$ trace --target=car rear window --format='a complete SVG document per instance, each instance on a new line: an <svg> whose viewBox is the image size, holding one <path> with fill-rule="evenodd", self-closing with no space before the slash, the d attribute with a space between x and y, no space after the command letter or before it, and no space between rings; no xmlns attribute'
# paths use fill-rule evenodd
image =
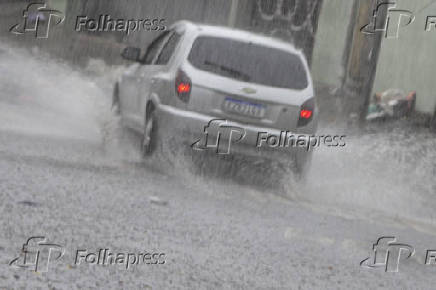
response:
<svg viewBox="0 0 436 290"><path fill-rule="evenodd" d="M279 88L286 88L300 90L308 87L308 82L305 68L299 56L285 51L255 44L225 38L211 37L203 37L196 38L188 58L189 62L196 68L223 76L243 81Z"/></svg>

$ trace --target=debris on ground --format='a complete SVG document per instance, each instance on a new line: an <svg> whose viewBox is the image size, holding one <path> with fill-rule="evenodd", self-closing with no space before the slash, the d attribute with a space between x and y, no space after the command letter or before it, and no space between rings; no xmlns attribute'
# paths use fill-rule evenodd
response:
<svg viewBox="0 0 436 290"><path fill-rule="evenodd" d="M371 103L368 108L368 113L366 118L368 121L381 120L392 119L396 119L404 117L409 116L413 113L415 109L416 99L416 91L413 91L406 95L402 90L396 89L389 89L382 93L376 93Z"/></svg>
<svg viewBox="0 0 436 290"><path fill-rule="evenodd" d="M168 201L160 199L159 197L155 196L150 196L149 199L152 204L154 204L164 206L168 205Z"/></svg>

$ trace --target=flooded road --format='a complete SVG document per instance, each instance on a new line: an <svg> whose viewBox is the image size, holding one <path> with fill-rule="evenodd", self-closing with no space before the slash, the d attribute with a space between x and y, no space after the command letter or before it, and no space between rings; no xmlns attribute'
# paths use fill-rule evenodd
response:
<svg viewBox="0 0 436 290"><path fill-rule="evenodd" d="M196 175L184 169L185 163L175 162L174 168L159 169L151 162L141 162L134 143L106 148L105 144L116 128L116 121L110 111L110 91L118 70L104 67L82 71L51 59L35 51L31 53L1 43L0 50L0 209L3 218L0 222L0 288L27 286L59 289L84 288L183 288L262 288L349 289L395 288L400 289L427 289L435 282L434 269L424 265L426 249L435 248L434 223L436 141L428 132L409 129L382 130L362 135L349 135L344 149L322 148L315 153L311 171L305 183L295 183L284 180L281 188L249 186L231 178ZM50 265L50 272L40 274L8 266L9 261L19 256L21 247L29 237L42 235L65 248L64 256ZM400 265L400 272L393 275L380 269L364 269L358 264L373 253L372 246L380 236L397 236L400 242L411 244L416 250L415 255ZM120 252L158 251L165 253L165 265L135 265L128 269L120 265L75 264L77 249L97 252L105 248ZM322 128L321 132L337 133L335 128Z"/></svg>

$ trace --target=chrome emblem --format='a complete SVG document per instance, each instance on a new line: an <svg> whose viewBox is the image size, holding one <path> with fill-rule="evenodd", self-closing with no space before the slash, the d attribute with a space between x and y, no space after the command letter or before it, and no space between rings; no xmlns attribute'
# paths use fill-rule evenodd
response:
<svg viewBox="0 0 436 290"><path fill-rule="evenodd" d="M255 89L249 88L244 88L241 90L245 93L250 94L255 94L257 91Z"/></svg>

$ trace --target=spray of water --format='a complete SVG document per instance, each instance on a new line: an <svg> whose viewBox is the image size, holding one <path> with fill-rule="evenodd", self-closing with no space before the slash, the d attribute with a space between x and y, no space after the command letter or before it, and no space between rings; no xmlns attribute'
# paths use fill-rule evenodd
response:
<svg viewBox="0 0 436 290"><path fill-rule="evenodd" d="M155 168L157 163L164 166L160 169L171 171L174 178L181 178L211 194L220 191L236 190L235 188L250 188L250 181L262 184L261 194L272 194L284 188L286 195L295 201L303 201L314 207L321 205L333 208L370 213L376 211L388 215L434 223L436 218L433 209L436 204L436 183L435 179L436 141L431 133L413 128L398 127L392 130L382 130L371 133L348 135L346 147L333 149L322 147L315 152L311 169L305 183L296 183L289 172L284 173L281 183L287 186L279 188L276 180L267 180L272 173L282 171L270 163L254 164L239 160L210 161L204 159L200 165L186 152L174 150L164 156L167 161L161 162L154 159L145 163L149 169ZM0 125L2 130L11 130L34 134L42 134L59 137L78 138L99 142L104 146L111 145L106 157L136 163L140 162L137 139L120 134L119 120L110 112L111 92L115 77L121 70L108 67L96 60L87 72L76 70L36 51L32 53L2 44L0 51L0 85L2 89L0 112L2 120ZM221 168L210 169L210 163L221 164ZM229 180L233 182L232 189L227 189ZM329 133L339 131L334 128L328 128Z"/></svg>
<svg viewBox="0 0 436 290"><path fill-rule="evenodd" d="M408 124L400 126L391 125L395 128L381 129L375 132L348 136L347 145L342 149L321 148L315 154L312 167L304 193L300 194L301 198L309 201L331 206L342 207L352 211L360 211L367 209L385 213L392 217L401 217L433 224L435 220L435 215L433 210L436 191L435 171L436 141L433 134L424 129L413 128ZM330 132L335 129L329 128Z"/></svg>

